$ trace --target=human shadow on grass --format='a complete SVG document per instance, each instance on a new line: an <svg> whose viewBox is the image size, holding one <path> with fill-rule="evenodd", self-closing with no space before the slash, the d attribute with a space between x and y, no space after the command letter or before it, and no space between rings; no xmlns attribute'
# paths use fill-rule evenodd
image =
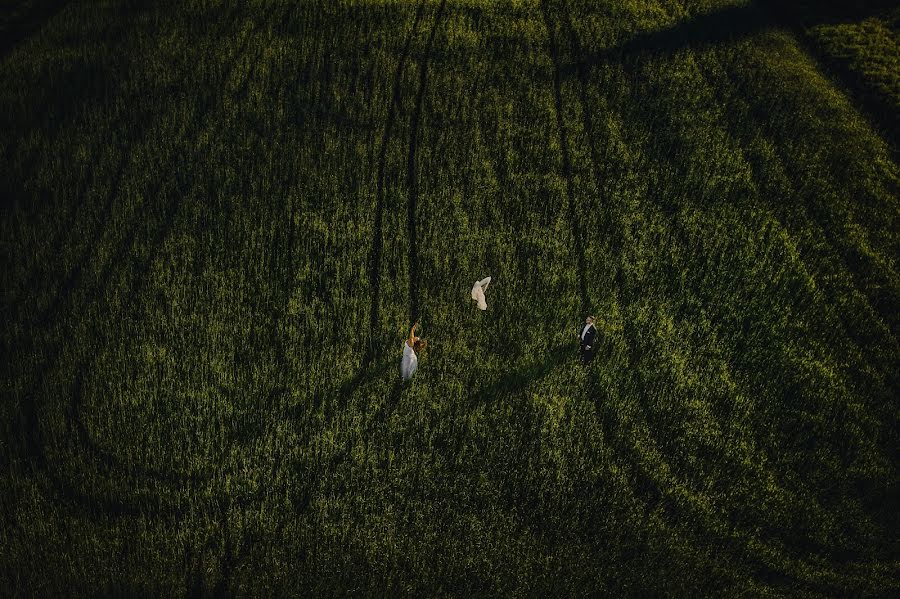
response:
<svg viewBox="0 0 900 599"><path fill-rule="evenodd" d="M288 409L288 416L293 419L298 419L310 408L315 411L322 410L330 412L342 409L346 407L353 392L369 382L381 377L389 369L392 364L399 364L399 359L383 358L376 363L371 365L363 364L350 379L345 381L335 389L316 392L307 400L303 400Z"/></svg>
<svg viewBox="0 0 900 599"><path fill-rule="evenodd" d="M491 383L481 388L469 397L468 403L471 410L481 405L487 405L492 398L506 394L514 394L524 390L534 383L546 377L555 368L568 361L574 362L577 357L577 347L573 344L560 344L547 351L545 359L528 363L514 370L507 372Z"/></svg>

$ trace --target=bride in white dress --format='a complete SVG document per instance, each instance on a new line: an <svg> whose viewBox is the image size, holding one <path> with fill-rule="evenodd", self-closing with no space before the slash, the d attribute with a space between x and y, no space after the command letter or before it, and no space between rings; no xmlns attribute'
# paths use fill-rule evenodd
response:
<svg viewBox="0 0 900 599"><path fill-rule="evenodd" d="M403 348L403 356L401 362L401 375L404 381L410 380L417 368L418 361L417 352L423 351L427 345L427 340L415 336L415 332L419 324L418 320L411 328L408 339L404 341Z"/></svg>
<svg viewBox="0 0 900 599"><path fill-rule="evenodd" d="M476 301L478 306L482 310L486 310L487 306L485 296L485 291L491 281L491 277L489 276L481 280L475 282L471 292L472 299Z"/></svg>

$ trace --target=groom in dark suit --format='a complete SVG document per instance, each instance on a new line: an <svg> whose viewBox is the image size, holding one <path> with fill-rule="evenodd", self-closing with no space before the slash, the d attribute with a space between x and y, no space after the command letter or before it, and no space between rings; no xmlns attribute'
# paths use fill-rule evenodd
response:
<svg viewBox="0 0 900 599"><path fill-rule="evenodd" d="M587 364L592 360L595 350L595 343L596 329L594 325L594 316L588 316L585 321L585 325L578 335L580 344L580 351L582 363Z"/></svg>

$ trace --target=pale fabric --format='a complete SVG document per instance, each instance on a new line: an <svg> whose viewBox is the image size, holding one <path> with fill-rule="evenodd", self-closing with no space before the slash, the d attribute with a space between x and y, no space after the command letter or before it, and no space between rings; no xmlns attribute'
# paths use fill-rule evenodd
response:
<svg viewBox="0 0 900 599"><path fill-rule="evenodd" d="M588 331L593 325L591 324L587 324L584 328L581 335L581 339L583 340L585 336Z"/></svg>
<svg viewBox="0 0 900 599"><path fill-rule="evenodd" d="M412 347L410 347L404 340L403 347L403 356L401 362L401 374L404 381L410 380L417 368L417 357Z"/></svg>
<svg viewBox="0 0 900 599"><path fill-rule="evenodd" d="M476 301L478 306L482 310L486 310L487 306L484 292L491 281L491 277L489 276L479 281L476 281L472 289L471 294L472 299Z"/></svg>

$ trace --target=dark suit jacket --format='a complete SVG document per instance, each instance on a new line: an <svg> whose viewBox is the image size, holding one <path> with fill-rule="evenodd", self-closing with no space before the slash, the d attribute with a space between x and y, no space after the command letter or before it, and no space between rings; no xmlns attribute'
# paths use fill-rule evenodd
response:
<svg viewBox="0 0 900 599"><path fill-rule="evenodd" d="M580 346L582 351L593 351L594 349L594 342L596 334L596 328L592 324L584 336L580 341ZM585 348L590 345L591 349L589 350Z"/></svg>

